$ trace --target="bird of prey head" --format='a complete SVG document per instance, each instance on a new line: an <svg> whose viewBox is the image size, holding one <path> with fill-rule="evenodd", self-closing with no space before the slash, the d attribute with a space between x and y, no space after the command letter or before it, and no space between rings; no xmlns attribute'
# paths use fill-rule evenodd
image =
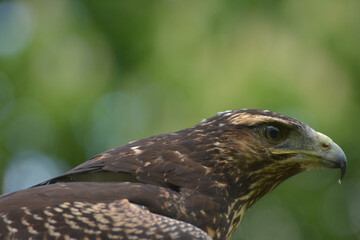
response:
<svg viewBox="0 0 360 240"><path fill-rule="evenodd" d="M258 110L235 110L221 113L194 126L174 133L159 135L132 142L98 155L61 176L51 179L32 188L0 199L0 212L9 212L11 208L2 207L16 198L28 194L32 196L57 188L45 201L48 206L56 206L64 201L81 201L93 204L125 199L131 203L144 207L152 214L156 214L190 224L202 230L213 239L229 239L247 211L257 200L288 178L305 170L324 167L341 169L341 179L346 172L346 159L342 149L328 137L314 130L305 124L292 118L268 111ZM31 203L15 201L12 208L23 206L31 208ZM66 182L60 186L57 182Z"/></svg>

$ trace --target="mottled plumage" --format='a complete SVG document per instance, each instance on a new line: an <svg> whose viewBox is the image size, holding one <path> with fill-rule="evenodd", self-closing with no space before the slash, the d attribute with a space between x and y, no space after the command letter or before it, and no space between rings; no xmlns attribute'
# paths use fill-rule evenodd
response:
<svg viewBox="0 0 360 240"><path fill-rule="evenodd" d="M346 167L346 161L344 153L331 139L294 119L268 111L256 110L237 110L221 113L193 127L173 133L155 136L132 142L99 155L60 176L42 183L30 189L0 197L0 236L4 236L39 239L54 236L54 232L74 238L79 238L83 234L91 239L99 238L130 239L152 238L181 239L229 239L248 209L260 198L288 178L307 169L322 167L341 168L343 177ZM41 216L43 220L30 221L34 215ZM78 225L78 230L71 227L71 221ZM66 203L70 208L59 210ZM49 211L55 216L48 216L45 211ZM99 212L90 212L95 207ZM105 225L99 219L107 220Z"/></svg>
<svg viewBox="0 0 360 240"><path fill-rule="evenodd" d="M30 237L34 239L50 239L60 237L67 239L81 239L87 237L91 239L128 239L132 234L141 239L210 239L206 233L193 225L165 216L151 213L148 209L163 209L163 212L171 213L175 217L180 208L176 203L180 198L176 192L172 193L165 189L154 186L146 186L142 184L120 183L90 183L77 183L58 183L18 192L2 200L0 204L8 206L7 213L0 213L0 234L7 232L9 238L26 239ZM31 206L24 206L24 198L31 202ZM5 235L0 235L1 240Z"/></svg>

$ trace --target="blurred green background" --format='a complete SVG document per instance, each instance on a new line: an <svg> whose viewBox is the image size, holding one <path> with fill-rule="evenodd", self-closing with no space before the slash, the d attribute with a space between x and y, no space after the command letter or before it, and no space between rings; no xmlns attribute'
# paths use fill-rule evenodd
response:
<svg viewBox="0 0 360 240"><path fill-rule="evenodd" d="M224 110L246 108L267 109L294 117L331 137L344 149L349 161L348 172L342 184L336 183L341 173L335 170L315 170L295 176L259 201L249 212L232 239L322 240L343 239L360 239L360 209L359 148L360 123L360 1L291 0L263 1L258 0L238 1L136 1L56 1L34 0L30 1L0 1L0 180L2 193L22 189L66 171L96 154L131 141L152 135L180 130L195 124Z"/></svg>

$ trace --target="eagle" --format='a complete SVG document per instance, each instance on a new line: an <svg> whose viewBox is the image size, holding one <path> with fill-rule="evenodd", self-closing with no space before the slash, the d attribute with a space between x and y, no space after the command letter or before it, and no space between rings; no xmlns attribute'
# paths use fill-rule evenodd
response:
<svg viewBox="0 0 360 240"><path fill-rule="evenodd" d="M230 239L232 235L248 210L259 199L290 177L307 170L317 168L341 168L340 180L344 177L347 163L345 155L341 148L328 137L296 119L265 110L252 110L242 109L222 112L192 127L172 133L148 137L107 151L96 156L60 176L50 179L28 189L6 194L0 197L0 239L207 239L219 240Z"/></svg>

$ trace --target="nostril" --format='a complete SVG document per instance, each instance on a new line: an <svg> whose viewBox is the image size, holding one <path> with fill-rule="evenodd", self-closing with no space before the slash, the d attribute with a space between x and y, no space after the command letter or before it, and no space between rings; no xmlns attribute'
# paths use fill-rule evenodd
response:
<svg viewBox="0 0 360 240"><path fill-rule="evenodd" d="M321 146L323 150L327 150L330 149L330 144L326 143L322 143Z"/></svg>

